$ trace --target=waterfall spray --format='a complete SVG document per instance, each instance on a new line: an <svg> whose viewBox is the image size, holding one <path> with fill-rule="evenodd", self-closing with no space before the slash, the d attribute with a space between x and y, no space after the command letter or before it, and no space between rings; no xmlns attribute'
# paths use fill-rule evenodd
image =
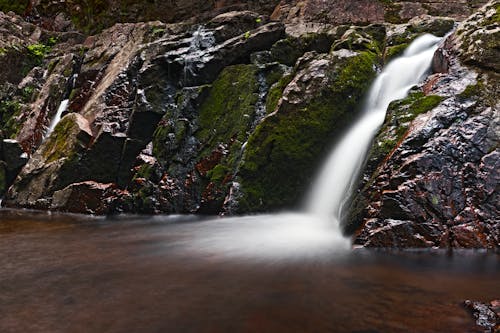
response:
<svg viewBox="0 0 500 333"><path fill-rule="evenodd" d="M307 211L311 214L334 218L339 223L343 214L343 210L350 197L364 162L371 143L378 130L383 123L387 109L391 101L406 97L410 88L424 79L428 71L435 51L440 38L427 34L416 39L406 50L402 56L390 62L383 70L371 86L366 103L359 120L353 125L339 142L332 152L312 187L307 203Z"/></svg>

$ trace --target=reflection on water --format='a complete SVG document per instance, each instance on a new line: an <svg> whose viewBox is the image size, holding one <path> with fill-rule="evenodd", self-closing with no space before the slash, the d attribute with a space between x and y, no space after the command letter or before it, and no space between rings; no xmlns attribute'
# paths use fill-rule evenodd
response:
<svg viewBox="0 0 500 333"><path fill-rule="evenodd" d="M465 299L490 300L499 297L500 283L499 256L488 252L464 251L451 254L440 251L389 252L383 251L350 250L348 244L329 229L329 223L302 215L290 214L218 219L187 216L176 216L93 218L78 216L0 210L0 332L479 332L459 303Z"/></svg>

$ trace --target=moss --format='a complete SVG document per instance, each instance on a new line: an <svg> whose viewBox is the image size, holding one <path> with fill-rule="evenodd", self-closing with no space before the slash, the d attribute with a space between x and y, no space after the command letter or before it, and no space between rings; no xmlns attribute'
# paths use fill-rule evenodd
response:
<svg viewBox="0 0 500 333"><path fill-rule="evenodd" d="M481 93L484 89L484 85L481 80L477 82L477 83L473 85L469 85L465 88L463 92L458 95L459 98L463 100L470 99L474 97L480 96Z"/></svg>
<svg viewBox="0 0 500 333"><path fill-rule="evenodd" d="M354 115L375 74L373 67L376 58L371 52L365 52L353 57L340 59L329 74L332 79L328 86L317 92L313 102L308 105L277 112L264 120L250 137L244 155L239 174L243 196L240 202L240 212L271 210L288 207L297 204L321 159L329 148L336 133L335 129L339 129L341 123L347 123Z"/></svg>
<svg viewBox="0 0 500 333"><path fill-rule="evenodd" d="M151 176L153 172L153 166L149 164L146 163L146 164L141 165L134 176L134 179L140 178L149 179Z"/></svg>
<svg viewBox="0 0 500 333"><path fill-rule="evenodd" d="M280 99L281 99L284 90L293 78L293 75L290 74L283 77L270 88L266 100L266 110L268 114L275 111Z"/></svg>
<svg viewBox="0 0 500 333"><path fill-rule="evenodd" d="M339 41L333 44L332 51L336 50L345 49L356 51L365 51L367 50L377 54L381 54L384 47L385 39L385 27L381 25L372 25L365 27L352 28L345 33Z"/></svg>
<svg viewBox="0 0 500 333"><path fill-rule="evenodd" d="M444 98L436 95L430 95L426 96L421 92L414 92L409 94L406 98L392 102L389 107L387 113L386 120L377 137L370 153L369 159L371 160L370 164L377 165L389 154L393 151L405 135L412 121L419 115L428 112L437 106Z"/></svg>
<svg viewBox="0 0 500 333"><path fill-rule="evenodd" d="M495 5L495 14L489 19L485 22L485 25L488 25L496 23L500 23L500 4L498 3L496 4Z"/></svg>
<svg viewBox="0 0 500 333"><path fill-rule="evenodd" d="M255 111L255 105L258 99L257 67L250 65L237 65L228 67L222 72L213 84L208 97L200 107L199 116L200 131L196 135L199 140L211 151L220 142L228 142L231 137L235 136L240 142L244 142L247 135L248 126Z"/></svg>
<svg viewBox="0 0 500 333"><path fill-rule="evenodd" d="M402 54L409 44L407 43L404 43L394 46L387 47L385 50L385 56L384 58L385 62L388 62L394 58Z"/></svg>
<svg viewBox="0 0 500 333"><path fill-rule="evenodd" d="M225 178L230 171L227 166L220 164L218 164L211 170L207 173L207 177L209 178L211 182L218 183L222 183Z"/></svg>
<svg viewBox="0 0 500 333"><path fill-rule="evenodd" d="M291 37L280 40L273 45L271 49L271 54L274 60L288 66L293 66L296 62L298 58L302 56L306 52L311 51L315 51L320 53L324 53L328 52L333 42L332 37L321 33L309 33L299 37Z"/></svg>
<svg viewBox="0 0 500 333"><path fill-rule="evenodd" d="M395 24L404 23L404 20L400 17L399 13L402 9L402 5L400 4L394 3L390 3L385 6L386 11L385 9L384 19L386 22Z"/></svg>
<svg viewBox="0 0 500 333"><path fill-rule="evenodd" d="M23 99L27 102L30 102L32 99L33 94L35 90L36 89L32 86L27 86L22 89L22 95Z"/></svg>
<svg viewBox="0 0 500 333"><path fill-rule="evenodd" d="M50 51L50 47L46 45L37 43L38 44L32 44L27 46L27 48L30 54L35 57L38 58L42 58Z"/></svg>
<svg viewBox="0 0 500 333"><path fill-rule="evenodd" d="M18 101L14 100L4 100L0 102L0 128L3 132L5 137L12 138L16 136L19 130L20 125L17 119L21 111L21 105Z"/></svg>
<svg viewBox="0 0 500 333"><path fill-rule="evenodd" d="M10 11L12 11L16 13L16 14L23 15L25 12L28 5L30 1L28 0L0 0L0 11L6 13Z"/></svg>
<svg viewBox="0 0 500 333"><path fill-rule="evenodd" d="M77 135L79 127L75 122L74 117L66 116L59 122L43 146L42 154L48 163L64 158L71 160L75 158L81 144Z"/></svg>

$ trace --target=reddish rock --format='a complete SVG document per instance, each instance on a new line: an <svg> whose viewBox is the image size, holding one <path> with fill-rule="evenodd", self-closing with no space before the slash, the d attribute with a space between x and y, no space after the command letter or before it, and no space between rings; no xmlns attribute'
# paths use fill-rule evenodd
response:
<svg viewBox="0 0 500 333"><path fill-rule="evenodd" d="M107 184L98 183L93 181L85 181L87 182L76 183L72 184L65 188L54 193L50 209L66 212L89 214L98 214L100 215L109 213L111 210L111 203L116 196L121 194L116 185L111 183Z"/></svg>

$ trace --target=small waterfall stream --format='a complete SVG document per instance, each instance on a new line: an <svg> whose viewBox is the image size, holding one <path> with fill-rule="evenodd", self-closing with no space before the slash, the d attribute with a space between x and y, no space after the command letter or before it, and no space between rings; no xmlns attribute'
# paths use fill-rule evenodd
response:
<svg viewBox="0 0 500 333"><path fill-rule="evenodd" d="M326 217L332 217L339 223L343 214L343 210L350 197L372 141L383 122L390 102L405 97L411 87L420 82L425 76L428 71L435 51L440 38L427 34L416 39L406 50L402 56L390 62L383 70L377 78L370 89L366 103L360 117L339 142L332 152L316 180L309 195L307 202L307 211L311 214Z"/></svg>
<svg viewBox="0 0 500 333"><path fill-rule="evenodd" d="M61 119L62 118L62 114L67 110L69 102L69 99L64 99L60 104L57 111L48 128L44 136L44 138L45 138L49 137Z"/></svg>

